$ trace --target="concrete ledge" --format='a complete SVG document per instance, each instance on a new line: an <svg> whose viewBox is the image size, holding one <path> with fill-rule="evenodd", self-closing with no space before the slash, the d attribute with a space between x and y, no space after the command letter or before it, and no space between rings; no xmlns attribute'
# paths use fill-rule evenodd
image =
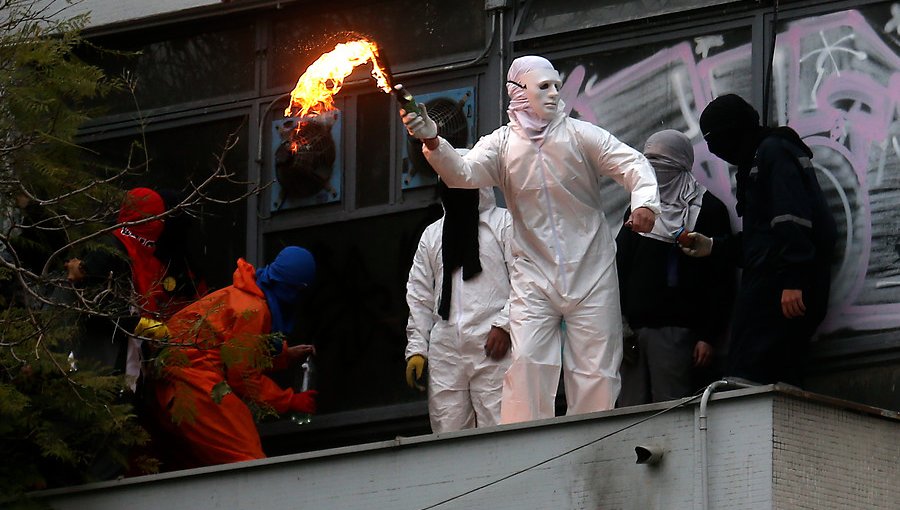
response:
<svg viewBox="0 0 900 510"><path fill-rule="evenodd" d="M817 395L791 387L772 385L716 393L708 406L708 434L699 434L696 401L679 406L677 401L491 428L409 437L220 466L38 492L33 495L58 510L131 508L140 509L287 508L338 508L342 509L423 508L438 504L437 508L483 508L519 510L531 508L700 508L701 465L708 465L709 497L715 508L878 508L882 498L900 497L895 481L900 478L900 417L897 413ZM843 506L827 506L827 491L842 490L842 483L859 485L859 473L874 469L885 478L882 484L873 482ZM665 452L658 466L637 465L634 447L649 444ZM820 507L778 506L776 500L791 500L793 494L803 494ZM802 470L813 459L828 459L813 463L812 470ZM708 464L699 462L708 445ZM867 434L867 445L857 444L862 433Z"/></svg>

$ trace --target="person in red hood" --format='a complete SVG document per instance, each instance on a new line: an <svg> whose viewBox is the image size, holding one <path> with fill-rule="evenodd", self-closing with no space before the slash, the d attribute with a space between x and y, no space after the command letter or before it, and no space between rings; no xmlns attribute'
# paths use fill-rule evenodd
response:
<svg viewBox="0 0 900 510"><path fill-rule="evenodd" d="M158 290L165 270L163 264L154 256L155 244L163 232L164 224L163 219L154 217L162 215L165 211L165 205L160 195L149 188L135 188L126 192L117 217L117 224L121 224L111 234L117 240L108 243L101 239L101 243L109 245L110 250L103 249L86 251L68 260L65 264L69 281L78 282L90 277L102 279L122 270L122 264L112 262L110 252L124 252L131 270L133 285L138 298L134 302L142 311L153 312L157 309L156 300L151 298Z"/></svg>
<svg viewBox="0 0 900 510"><path fill-rule="evenodd" d="M289 346L280 339L292 330L294 322L292 312L314 280L315 263L310 251L292 245L283 249L272 264L257 270L243 259L238 259L232 285L207 295L176 313L166 324L169 336L163 356L168 361L155 392L162 414L162 424L185 439L193 463L198 466L265 458L252 413L246 402L270 408L279 413L296 412L315 413L315 391L298 392L281 388L262 372L268 368L278 371L315 353L312 345Z"/></svg>
<svg viewBox="0 0 900 510"><path fill-rule="evenodd" d="M136 298L136 305L141 315L157 312L159 305L159 301L162 290L161 284L165 271L164 266L154 254L156 243L163 233L164 222L161 217L135 224L131 223L162 215L166 209L163 199L157 192L148 188L135 188L127 191L116 222L122 225L112 233L121 243L128 254Z"/></svg>
<svg viewBox="0 0 900 510"><path fill-rule="evenodd" d="M74 285L88 293L105 291L112 281L119 282L117 298L128 297L124 306L131 309L118 311L120 321L113 321L100 317L84 317L88 330L74 350L76 358L91 359L128 376L128 384L134 392L141 369L141 339L122 335L122 330L131 330L138 318L156 318L161 300L164 296L161 283L165 275L165 267L154 254L156 243L165 228L161 216L166 210L162 197L150 188L134 188L126 192L117 217L117 228L99 240L100 248L83 250L78 256L66 262L67 279ZM110 337L116 338L115 342L108 342Z"/></svg>
<svg viewBox="0 0 900 510"><path fill-rule="evenodd" d="M148 188L134 188L126 192L118 213L115 229L96 240L96 244L80 250L78 256L67 261L65 265L71 289L60 289L60 295L74 301L74 295L63 295L63 291L76 292L95 303L95 307L111 316L83 314L77 319L77 332L73 337L72 354L78 368L93 367L116 374L123 374L131 392L122 396L134 405L141 424L145 426L150 422L146 398L150 391L144 386L153 382L141 377L143 361L146 357L144 338L157 336L164 331L156 326L168 299L162 285L167 268L155 254L156 245L164 231L163 215L167 208L160 194ZM115 464L99 463L103 472L97 471L97 477L104 478L121 475ZM130 453L136 460L144 450L137 449ZM154 441L160 441L154 432Z"/></svg>

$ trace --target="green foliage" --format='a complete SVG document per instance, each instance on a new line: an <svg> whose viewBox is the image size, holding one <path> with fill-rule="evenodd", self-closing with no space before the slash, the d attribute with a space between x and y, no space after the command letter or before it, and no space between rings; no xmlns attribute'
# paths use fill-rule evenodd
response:
<svg viewBox="0 0 900 510"><path fill-rule="evenodd" d="M103 264L121 253L107 245L123 193L120 188L122 178L145 170L148 155L95 154L78 145L76 134L108 94L123 86L132 90L135 83L110 79L101 70L77 57L86 48L102 51L81 38L85 17L59 20L60 7L75 0L0 0L0 460L0 508L32 490L116 476L127 462L132 473L155 469L155 461L135 455L135 447L147 441L147 433L136 423L133 401L123 376L113 374L107 358L91 364L85 349L108 344L124 332L120 329L102 336L88 324L116 325L129 319L136 301L129 274L122 277ZM224 164L229 142L211 175L173 210L182 210L210 203L210 188L224 182L239 185L240 195L230 198L215 197L216 203L236 203L260 188L245 191L248 183L238 182ZM242 363L262 370L271 364L263 338L222 348L225 365ZM191 360L178 348L163 348L154 364L159 375L187 366ZM174 399L171 413L177 422L196 417L197 407L190 397ZM208 325L200 319L189 336L211 344ZM128 160L127 168L110 168L97 160ZM193 395L187 388L174 387L175 395ZM82 259L83 264L62 265L72 257ZM228 386L219 386L218 397L225 398ZM78 250L91 250L91 264ZM98 272L88 268L102 258ZM79 352L78 360L71 361L70 352ZM139 144L128 150L142 151Z"/></svg>
<svg viewBox="0 0 900 510"><path fill-rule="evenodd" d="M91 467L102 462L125 463L127 452L133 447L146 441L147 435L135 422L131 406L122 390L122 378L89 370L72 371L66 355L43 349L36 340L2 349L3 376L0 386L0 448L4 461L0 466L0 494L17 494L30 489L88 481L97 478ZM24 352L36 350L42 354L29 356ZM22 362L12 361L18 355Z"/></svg>
<svg viewBox="0 0 900 510"><path fill-rule="evenodd" d="M121 83L106 78L101 70L78 59L73 52L84 43L79 32L86 22L85 16L59 21L44 19L35 1L7 0L8 8L0 13L0 25L6 29L0 35L0 134L3 146L0 150L0 194L6 203L12 203L18 195L42 206L45 217L63 219L42 224L66 231L68 239L76 239L100 228L98 220L110 213L121 198L121 192L113 186L98 185L96 169L84 167L90 153L74 142L78 128L91 117L88 102L94 102L120 87Z"/></svg>
<svg viewBox="0 0 900 510"><path fill-rule="evenodd" d="M250 369L260 371L272 367L272 361L267 341L268 334L254 335L243 334L227 339L221 346L220 352L222 360L227 368L238 366L242 367L246 370Z"/></svg>
<svg viewBox="0 0 900 510"><path fill-rule="evenodd" d="M213 387L211 393L211 397L215 403L220 404L222 400L227 394L232 393L230 386L225 381L221 381Z"/></svg>
<svg viewBox="0 0 900 510"><path fill-rule="evenodd" d="M51 300L60 279L53 280L49 271L61 270L67 245L106 226L104 222L120 201L121 192L113 186L96 182L96 169L86 167L87 153L74 140L78 129L92 114L86 105L118 86L98 69L78 59L73 51L84 43L79 32L86 22L84 17L60 21L44 18L51 10L40 10L43 3L19 0L5 0L0 6L0 181L0 393L0 506L34 489L85 482L108 476L108 466L124 466L135 446L146 443L147 433L137 424L123 378L84 362L75 370L68 357L81 319L89 315L102 316L113 314L127 306L106 288L106 299L59 302ZM42 249L33 266L26 263L24 253ZM40 210L29 222L23 220L32 205ZM151 470L154 464L143 459L140 465ZM50 244L45 236L52 234L58 239Z"/></svg>
<svg viewBox="0 0 900 510"><path fill-rule="evenodd" d="M225 371L244 374L246 384L243 390L248 393L240 397L248 406L257 419L267 416L277 414L274 409L254 398L253 392L257 389L250 375L265 371L272 367L272 357L268 346L276 339L279 343L283 337L280 333L266 334L239 334L219 344L220 337L214 333L208 322L202 317L198 317L189 323L188 334L181 338L179 344L172 344L161 350L154 360L153 365L158 376L163 376L167 372L190 366L190 361L185 349L216 350ZM176 382L174 399L170 408L173 420L177 425L185 420L192 421L196 416L196 404L193 391L183 387L182 382ZM212 389L209 396L217 404L221 403L225 396L234 392L227 382L223 380L217 383Z"/></svg>

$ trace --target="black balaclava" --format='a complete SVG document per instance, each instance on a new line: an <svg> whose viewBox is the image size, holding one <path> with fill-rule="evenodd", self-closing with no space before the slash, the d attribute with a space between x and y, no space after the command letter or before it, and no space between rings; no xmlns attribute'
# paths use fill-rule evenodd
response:
<svg viewBox="0 0 900 510"><path fill-rule="evenodd" d="M457 268L462 267L462 279L468 280L481 272L478 241L479 206L479 189L461 189L449 188L439 180L438 190L445 210L442 233L442 252L443 274L442 291L438 311L440 316L446 321L449 317L452 289L452 275Z"/></svg>
<svg viewBox="0 0 900 510"><path fill-rule="evenodd" d="M744 183L748 175L758 147L763 139L768 136L775 136L783 138L796 145L809 157L813 156L812 150L804 143L798 133L789 127L768 128L759 125L759 115L753 107L740 97L734 94L726 94L715 99L704 109L699 120L701 131L709 149L712 153L729 163L738 166L737 179L737 199L736 210L739 216L743 216L743 205L745 188Z"/></svg>
<svg viewBox="0 0 900 510"><path fill-rule="evenodd" d="M708 104L700 116L700 129L710 151L723 160L738 167L736 178L737 184L736 196L737 200L736 209L738 216L743 216L744 205L745 181L748 175L758 146L766 132L759 122L759 115L753 107L742 98L734 94L728 94L718 97Z"/></svg>
<svg viewBox="0 0 900 510"><path fill-rule="evenodd" d="M718 97L708 104L700 116L700 129L710 151L720 158L731 164L741 167L751 165L762 131L759 121L759 115L753 107L740 97L734 94L727 94Z"/></svg>

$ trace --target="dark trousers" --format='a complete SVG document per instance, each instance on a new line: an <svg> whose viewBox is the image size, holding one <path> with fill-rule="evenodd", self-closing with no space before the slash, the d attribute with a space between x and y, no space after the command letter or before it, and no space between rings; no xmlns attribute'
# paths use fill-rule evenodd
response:
<svg viewBox="0 0 900 510"><path fill-rule="evenodd" d="M636 328L637 356L633 361L623 361L620 370L622 381L622 387L616 406L621 407L678 399L693 394L693 352L697 337L691 329L676 327L663 327L661 328Z"/></svg>
<svg viewBox="0 0 900 510"><path fill-rule="evenodd" d="M789 319L783 316L781 305L781 288L770 274L749 274L745 272L738 295L726 372L726 376L738 377L763 384L782 382L799 386L802 381L810 339L824 317L828 296L828 277L821 280L819 288L804 289L803 297L807 310L805 316Z"/></svg>

